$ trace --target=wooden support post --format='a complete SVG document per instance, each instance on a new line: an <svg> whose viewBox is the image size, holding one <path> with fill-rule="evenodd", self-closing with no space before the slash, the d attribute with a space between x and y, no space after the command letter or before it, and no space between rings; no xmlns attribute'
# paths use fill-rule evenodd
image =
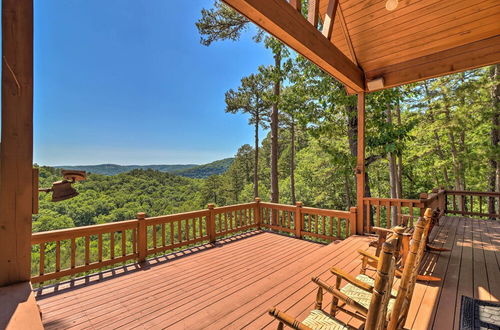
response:
<svg viewBox="0 0 500 330"><path fill-rule="evenodd" d="M1 108L0 191L0 286L29 280L31 272L32 195L33 131L33 0L2 0L2 104Z"/></svg>
<svg viewBox="0 0 500 330"><path fill-rule="evenodd" d="M138 261L143 263L146 259L147 255L147 227L145 222L146 214L142 212L138 213L137 212L138 228L137 248L138 254Z"/></svg>
<svg viewBox="0 0 500 330"><path fill-rule="evenodd" d="M213 204L208 204L207 207L209 211L209 213L207 225L208 234L210 243L215 243L216 239L215 217L214 211L215 205Z"/></svg>
<svg viewBox="0 0 500 330"><path fill-rule="evenodd" d="M260 229L261 219L261 208L260 204L261 200L259 197L256 197L255 200L255 205L254 212L255 222L257 226L257 229Z"/></svg>
<svg viewBox="0 0 500 330"><path fill-rule="evenodd" d="M357 185L357 217L356 234L363 234L364 230L364 216L365 212L363 202L365 187L365 93L361 91L358 95L357 110L358 118L357 155L356 169Z"/></svg>
<svg viewBox="0 0 500 330"><path fill-rule="evenodd" d="M346 232L345 238L346 237L347 239L348 236L355 235L356 233L357 214L357 207L351 207L349 211L350 211L349 226L349 233Z"/></svg>
<svg viewBox="0 0 500 330"><path fill-rule="evenodd" d="M302 230L302 210L301 210L303 205L302 202L296 202L296 207L294 223L295 231L295 236L298 238L302 238L301 232Z"/></svg>

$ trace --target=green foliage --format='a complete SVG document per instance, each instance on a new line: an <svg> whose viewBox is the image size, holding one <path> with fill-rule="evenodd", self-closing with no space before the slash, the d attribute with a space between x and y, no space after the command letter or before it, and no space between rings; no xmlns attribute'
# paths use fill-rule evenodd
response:
<svg viewBox="0 0 500 330"><path fill-rule="evenodd" d="M58 229L66 227L81 226L131 219L136 217L137 212L145 212L149 216L155 216L174 213L203 208L207 206L202 202L200 191L203 181L152 170L133 170L133 171L112 176L90 174L87 180L74 185L79 193L77 197L62 202L52 203L50 194L40 193L40 214L33 216L35 230L40 231ZM48 167L40 167L40 187L50 187L53 182L61 179L60 170ZM52 224L47 218L54 217Z"/></svg>

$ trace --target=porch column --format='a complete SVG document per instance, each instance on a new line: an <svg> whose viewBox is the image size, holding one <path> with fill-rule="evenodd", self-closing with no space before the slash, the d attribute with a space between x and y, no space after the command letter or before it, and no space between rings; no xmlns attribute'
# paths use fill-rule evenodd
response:
<svg viewBox="0 0 500 330"><path fill-rule="evenodd" d="M364 209L363 202L365 182L365 93L363 92L358 93L357 112L358 116L357 149L356 175L357 181L357 215L356 234L363 234L363 222L365 210Z"/></svg>
<svg viewBox="0 0 500 330"><path fill-rule="evenodd" d="M32 214L33 115L33 0L2 0L2 88L0 169L0 286L30 280Z"/></svg>

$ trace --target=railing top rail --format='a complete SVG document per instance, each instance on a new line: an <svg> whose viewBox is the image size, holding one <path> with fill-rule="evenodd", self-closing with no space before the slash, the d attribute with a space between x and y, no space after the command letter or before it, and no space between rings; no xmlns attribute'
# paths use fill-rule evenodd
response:
<svg viewBox="0 0 500 330"><path fill-rule="evenodd" d="M448 194L457 195L470 195L481 196L496 197L500 197L500 192L486 192L472 191L468 191L450 190L446 190L447 195Z"/></svg>
<svg viewBox="0 0 500 330"><path fill-rule="evenodd" d="M251 202L249 203L245 203L233 205L217 207L215 208L214 209L215 214L220 214L226 212L235 211L239 210L252 208L255 207L256 203L257 202Z"/></svg>
<svg viewBox="0 0 500 330"><path fill-rule="evenodd" d="M385 198L365 197L364 196L363 201L378 202L401 203L414 204L415 207L418 207L423 206L422 200L418 199L403 199Z"/></svg>
<svg viewBox="0 0 500 330"><path fill-rule="evenodd" d="M326 216L339 217L343 218L347 218L352 214L348 211L344 211L325 209L309 207L302 207L302 212L308 214L316 214Z"/></svg>
<svg viewBox="0 0 500 330"><path fill-rule="evenodd" d="M263 207L280 210L287 211L294 211L296 210L296 206L287 205L285 204L281 204L266 202L260 202L260 205Z"/></svg>
<svg viewBox="0 0 500 330"><path fill-rule="evenodd" d="M32 244L36 244L53 241L63 240L86 236L112 232L129 229L136 228L138 222L137 218L132 220L129 220L111 223L102 224L78 227L74 227L65 229L55 230L42 232L32 233Z"/></svg>
<svg viewBox="0 0 500 330"><path fill-rule="evenodd" d="M199 217L208 216L209 214L209 210L200 210L198 211L193 211L173 214L154 217L149 217L145 219L147 225L152 225L162 223L166 223L173 222L186 219L198 218Z"/></svg>

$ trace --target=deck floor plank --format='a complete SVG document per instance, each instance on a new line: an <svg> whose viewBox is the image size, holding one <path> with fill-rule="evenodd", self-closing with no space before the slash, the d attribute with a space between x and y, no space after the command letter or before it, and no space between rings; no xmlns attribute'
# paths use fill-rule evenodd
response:
<svg viewBox="0 0 500 330"><path fill-rule="evenodd" d="M310 280L312 275L334 284L334 278L328 270L334 265L354 275L359 272L360 262L357 249L367 249L371 237L355 236L327 245L323 245L266 232L262 232L224 240L214 247L207 245L150 260L148 267L134 264L111 272L105 272L53 286L48 286L38 291L37 299L42 311L45 329L158 329L162 328L177 329L248 329L275 328L277 324L266 312L269 307L275 306L301 319L308 313L315 301L316 287ZM498 222L452 216L444 217L430 236L433 246L450 248L451 252L430 252L425 255L421 273L441 277L441 282L417 283L406 326L413 329L452 329L458 325L461 294L496 302L500 297L500 226ZM345 315L338 316L356 326L356 321ZM329 298L325 298L325 308L329 309Z"/></svg>

